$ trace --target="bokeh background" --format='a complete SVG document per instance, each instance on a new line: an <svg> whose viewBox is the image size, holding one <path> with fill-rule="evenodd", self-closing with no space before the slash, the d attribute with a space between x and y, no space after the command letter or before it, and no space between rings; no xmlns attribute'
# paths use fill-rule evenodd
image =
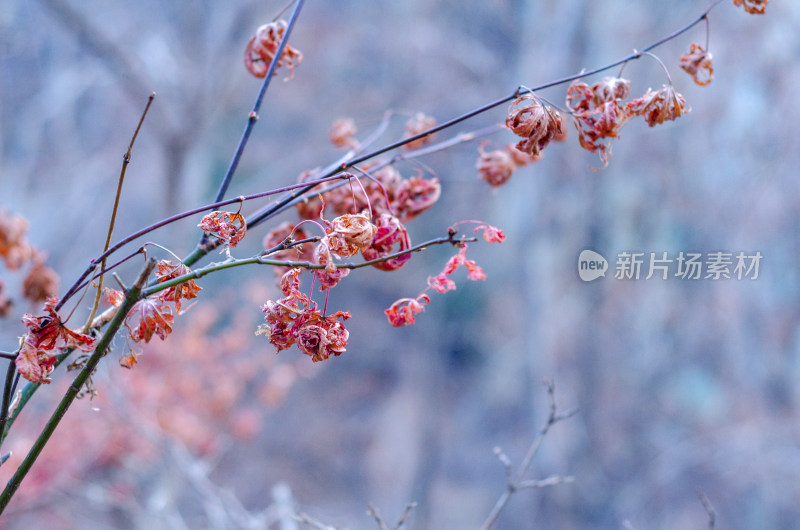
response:
<svg viewBox="0 0 800 530"><path fill-rule="evenodd" d="M412 328L391 329L381 311L397 298L416 295L452 252L433 248L396 273L358 270L333 291L328 307L353 312L347 354L316 366L294 349L280 353L253 333L261 318L259 304L278 295L271 269L240 269L205 278L199 304L178 319L172 337L146 348L135 370L124 370L116 361L131 347L122 338L94 378L99 397L77 402L7 512L4 528L276 528L294 510L338 528L377 528L365 509L372 502L391 524L411 500L418 503L407 524L410 528L477 529L505 487L504 471L491 449L499 445L517 465L548 414L542 378L554 379L559 406L580 411L548 433L528 476L574 475L574 483L515 494L496 528L705 528L709 519L695 492L700 488L713 504L720 528L794 528L800 517L800 352L797 257L800 253L796 90L800 85L800 3L771 2L764 17L750 16L725 0L710 16L710 46L716 75L709 87L697 87L676 63L691 41L705 42L704 24L656 51L693 109L685 118L651 129L639 122L624 127L607 170L595 172L597 157L579 148L575 135L548 148L542 161L517 172L506 187L493 191L475 175L476 143L467 143L422 160L442 179L443 197L434 209L408 225L414 242L441 235L454 220L482 219L505 229L504 245L471 245L470 254L489 274L485 283L460 280L457 292L436 296ZM0 4L0 208L29 220L28 240L46 252L65 289L102 246L120 163L149 92L159 94L134 148L116 231L120 236L173 213L211 201L260 86L241 65L248 36L285 6L278 1L108 3L94 0L7 0ZM399 113L379 144L401 136L405 117L420 110L442 121L514 91L611 62L684 26L708 6L706 1L610 0L372 1L307 2L291 42L306 55L292 82L274 82L229 195L251 193L294 182L302 171L334 161L340 154L326 139L333 119L352 116L364 137L389 109ZM610 275L587 284L577 277L577 256L588 247L613 260L619 252L762 252L758 280L617 280ZM61 372L22 414L6 444L14 455L0 470L5 482L70 378ZM154 233L150 239L185 255L198 239L195 218ZM635 96L666 82L662 66L648 58L625 66ZM0 322L1 349L14 349L22 312L38 310L19 298L12 316ZM439 139L504 121L505 106L439 135ZM267 228L262 226L237 247L238 256L257 252ZM9 293L19 292L20 274L0 269ZM565 86L541 93L556 103L563 101ZM497 148L513 139L507 131L490 137ZM420 166L404 162L397 168L407 175ZM130 279L138 264L120 272Z"/></svg>

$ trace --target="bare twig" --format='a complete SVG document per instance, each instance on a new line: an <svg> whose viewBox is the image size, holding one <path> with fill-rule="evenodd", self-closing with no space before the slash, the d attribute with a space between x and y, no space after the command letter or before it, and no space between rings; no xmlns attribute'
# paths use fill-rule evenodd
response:
<svg viewBox="0 0 800 530"><path fill-rule="evenodd" d="M412 510L416 507L417 503L413 502L406 506L400 518L396 524L390 528L387 525L381 516L379 511L372 504L368 504L368 509L367 513L374 518L380 530L400 530L407 520Z"/></svg>
<svg viewBox="0 0 800 530"><path fill-rule="evenodd" d="M577 409L572 409L564 413L558 413L554 395L554 382L548 379L544 381L550 405L548 418L531 445L515 475L512 469L511 461L498 446L494 451L505 470L507 481L507 488L499 498L481 527L481 530L487 530L492 527L514 493L518 490L524 488L541 488L574 481L574 477L553 476L540 480L524 480L524 476L528 471L544 438L552 426L561 421L569 418L577 413Z"/></svg>
<svg viewBox="0 0 800 530"><path fill-rule="evenodd" d="M132 153L132 149L140 130L156 94L152 92L149 97L133 135L127 150L123 157L122 165L118 179L116 193L103 251L105 252L109 248L114 229L117 212L119 207L122 188L127 168L130 162ZM83 334L88 332L95 317L102 293L104 275L100 272L97 289L92 308L83 329ZM105 258L98 264L98 268L102 271L107 263Z"/></svg>
<svg viewBox="0 0 800 530"><path fill-rule="evenodd" d="M700 501L706 511L708 515L708 529L713 530L715 527L716 514L714 509L708 498L700 488L697 488L697 494Z"/></svg>
<svg viewBox="0 0 800 530"><path fill-rule="evenodd" d="M320 530L339 530L338 528L333 526L327 525L317 520L305 513L301 513L296 515L295 517L297 521L304 523L315 529Z"/></svg>

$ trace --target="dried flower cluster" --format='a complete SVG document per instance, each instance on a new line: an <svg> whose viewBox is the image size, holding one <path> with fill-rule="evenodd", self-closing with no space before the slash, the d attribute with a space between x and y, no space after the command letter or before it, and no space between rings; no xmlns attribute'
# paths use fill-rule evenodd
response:
<svg viewBox="0 0 800 530"><path fill-rule="evenodd" d="M441 194L441 185L437 177L427 178L418 175L405 179L394 167L389 165L368 173L371 178L358 179L362 185L352 184L358 178L352 174L344 174L350 177L350 184L336 187L321 194L322 199L318 196L298 204L297 209L301 218L311 220L319 218L323 215L325 208L329 208L337 215L372 209L374 215L389 213L404 222L408 222L429 209L437 202ZM300 182L307 176L307 172L300 176Z"/></svg>
<svg viewBox="0 0 800 530"><path fill-rule="evenodd" d="M611 155L611 140L619 137L619 129L634 116L642 116L650 127L668 120L674 120L690 111L682 95L676 92L670 83L657 91L648 90L642 97L624 102L630 91L630 80L619 78L607 77L591 86L579 80L574 81L567 90L567 104L572 113L581 146L592 152L598 152L605 168Z"/></svg>
<svg viewBox="0 0 800 530"><path fill-rule="evenodd" d="M337 356L345 351L349 333L339 319L346 320L352 316L348 313L340 311L325 317L317 308L316 303L307 296L300 292L300 277L301 269L295 268L285 273L280 280L280 286L284 297L274 301L270 300L260 308L265 314L266 324L262 325L256 333L268 337L273 345L280 351L296 344L302 353L310 356L314 362L326 360L332 355Z"/></svg>
<svg viewBox="0 0 800 530"><path fill-rule="evenodd" d="M342 279L350 273L349 269L338 269L333 258L345 258L367 250L371 246L373 237L377 229L366 214L345 214L336 218L331 222L326 222L326 234L318 243L314 251L313 260L315 264L324 265L324 269L315 270L315 274L320 283L321 290L329 289L337 284Z"/></svg>
<svg viewBox="0 0 800 530"><path fill-rule="evenodd" d="M287 23L283 20L278 20L259 27L246 46L244 58L246 68L252 75L258 78L264 78L277 51L281 40L287 28ZM277 68L284 66L288 68L289 72L288 80L293 77L295 68L301 63L303 56L301 52L293 48L287 43L284 48L278 60L275 73L277 74Z"/></svg>

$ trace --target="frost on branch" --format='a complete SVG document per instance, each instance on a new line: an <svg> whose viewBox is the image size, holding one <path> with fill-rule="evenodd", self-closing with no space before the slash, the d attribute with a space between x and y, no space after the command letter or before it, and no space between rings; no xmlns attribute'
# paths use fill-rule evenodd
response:
<svg viewBox="0 0 800 530"><path fill-rule="evenodd" d="M281 40L287 28L287 23L283 20L278 20L259 27L246 46L244 58L246 68L252 75L258 78L264 78L277 51ZM290 80L293 76L295 67L301 63L303 56L301 52L293 48L287 42L277 62L275 73L279 67L286 66L290 72L286 80Z"/></svg>
<svg viewBox="0 0 800 530"><path fill-rule="evenodd" d="M40 383L50 383L49 375L52 371L58 354L65 348L74 348L86 352L91 351L95 340L93 337L68 329L56 312L57 298L48 298L43 308L47 315L36 317L30 314L26 314L22 317L22 321L29 331L23 338L20 351L15 361L17 369L22 376L31 382Z"/></svg>

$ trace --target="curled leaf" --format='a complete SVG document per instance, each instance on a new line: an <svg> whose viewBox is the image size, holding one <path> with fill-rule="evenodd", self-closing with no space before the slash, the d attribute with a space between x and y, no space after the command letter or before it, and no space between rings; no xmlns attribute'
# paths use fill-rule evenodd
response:
<svg viewBox="0 0 800 530"><path fill-rule="evenodd" d="M713 79L712 55L696 43L691 43L689 52L685 53L680 56L680 67L689 74L697 85L704 86L710 84Z"/></svg>

